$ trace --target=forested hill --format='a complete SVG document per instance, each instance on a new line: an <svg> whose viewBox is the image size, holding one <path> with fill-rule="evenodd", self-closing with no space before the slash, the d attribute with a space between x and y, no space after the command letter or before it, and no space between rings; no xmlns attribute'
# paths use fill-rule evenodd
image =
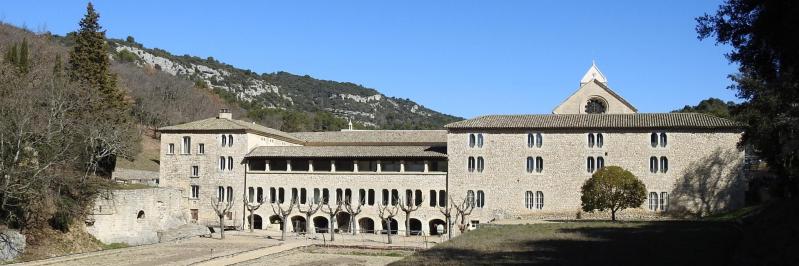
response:
<svg viewBox="0 0 799 266"><path fill-rule="evenodd" d="M420 105L408 99L389 97L376 90L352 83L323 80L282 72L259 74L220 62L211 57L205 59L188 55L177 56L158 48L150 49L135 41L131 36L124 40L110 40L111 52L116 61L134 65L145 68L150 67L162 72L193 82L195 87L207 89L217 94L229 102L237 104L246 111L248 117L265 125L287 131L309 131L336 130L346 127L348 118L352 120L357 127L387 129L426 129L441 128L444 124L461 119L450 115L443 114ZM68 36L64 42L69 43Z"/></svg>

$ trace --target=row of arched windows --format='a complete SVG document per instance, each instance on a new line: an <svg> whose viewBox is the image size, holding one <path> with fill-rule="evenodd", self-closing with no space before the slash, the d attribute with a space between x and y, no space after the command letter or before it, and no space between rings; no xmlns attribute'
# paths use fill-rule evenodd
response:
<svg viewBox="0 0 799 266"><path fill-rule="evenodd" d="M653 148L656 147L666 147L668 143L667 133L663 132L654 132L652 133L651 134L651 145Z"/></svg>
<svg viewBox="0 0 799 266"><path fill-rule="evenodd" d="M347 189L338 188L334 190L335 194L331 196L331 191L327 188L313 188L310 196L306 188L291 188L289 198L286 197L286 189L281 187L270 187L268 197L269 203L285 203L287 199L291 202L301 204L305 204L310 201L314 204L343 203L347 203L352 204L353 200L363 206L374 206L376 203L376 193L374 189L358 189L357 198L354 198L352 189L346 188ZM400 197L399 189L382 189L382 204L386 206L390 204L396 206L404 199L406 204L413 204L420 207L423 203L424 199L422 190L418 189L414 190L406 189L404 197ZM430 190L430 207L443 206L447 205L446 190ZM250 187L248 190L249 194L248 198L251 203L254 199L261 203L265 199L263 189Z"/></svg>
<svg viewBox="0 0 799 266"><path fill-rule="evenodd" d="M469 147L474 148L475 146L479 148L482 148L484 143L484 138L482 133L477 133L479 134L469 134Z"/></svg>
<svg viewBox="0 0 799 266"><path fill-rule="evenodd" d="M653 173L667 173L668 169L668 161L667 157L663 156L658 161L658 157L653 156L651 157L650 158L650 172Z"/></svg>
<svg viewBox="0 0 799 266"><path fill-rule="evenodd" d="M532 147L541 148L542 146L543 139L541 133L528 133L527 138L527 142L528 148L534 148Z"/></svg>
<svg viewBox="0 0 799 266"><path fill-rule="evenodd" d="M605 166L605 162L603 156L599 156L595 158L593 157L587 157L587 167L586 169L588 173L593 173L597 170L602 168Z"/></svg>
<svg viewBox="0 0 799 266"><path fill-rule="evenodd" d="M543 164L544 166L543 158L539 156L540 157L527 157L526 164L527 162L527 168L526 168L528 173L534 173L532 172L541 173L543 170Z"/></svg>
<svg viewBox="0 0 799 266"><path fill-rule="evenodd" d="M218 186L218 202L225 202L223 201L232 202L233 200L233 188L229 186L226 188L222 186Z"/></svg>
<svg viewBox="0 0 799 266"><path fill-rule="evenodd" d="M232 135L223 135L225 134L221 135L221 146L223 147L227 146L228 147L232 147L234 140Z"/></svg>
<svg viewBox="0 0 799 266"><path fill-rule="evenodd" d="M485 204L485 195L483 191L478 189L475 197L475 192L472 190L468 190L467 193L467 202L473 206L474 207L479 208L483 208Z"/></svg>
<svg viewBox="0 0 799 266"><path fill-rule="evenodd" d="M219 159L220 172L221 171L227 170L230 171L233 169L233 162L234 164L233 158L232 156L228 156L227 158L223 156L220 156Z"/></svg>
<svg viewBox="0 0 799 266"><path fill-rule="evenodd" d="M537 191L534 193L531 191L527 191L525 194L525 207L528 209L537 209L539 210L543 208L544 204L544 195L542 191Z"/></svg>
<svg viewBox="0 0 799 266"><path fill-rule="evenodd" d="M661 211L667 211L668 209L669 200L669 196L667 192L661 192L659 195L658 192L650 192L649 195L649 210L654 212Z"/></svg>
<svg viewBox="0 0 799 266"><path fill-rule="evenodd" d="M594 148L594 147L598 148L602 148L604 144L604 137L602 133L588 133L587 138L587 143L589 148Z"/></svg>
<svg viewBox="0 0 799 266"><path fill-rule="evenodd" d="M475 160L475 157L468 157L467 167L469 172L475 172L475 171L479 172L483 172L485 164L484 161L483 157L477 157Z"/></svg>

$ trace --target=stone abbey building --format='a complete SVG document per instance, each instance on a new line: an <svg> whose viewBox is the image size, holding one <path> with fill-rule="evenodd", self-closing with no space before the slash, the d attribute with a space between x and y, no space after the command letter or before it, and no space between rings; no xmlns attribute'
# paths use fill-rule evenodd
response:
<svg viewBox="0 0 799 266"><path fill-rule="evenodd" d="M475 206L468 220L472 225L519 217L574 217L580 210L580 186L596 171L606 165L617 165L629 170L645 183L649 199L638 209L624 211L631 214L656 216L664 212L703 212L742 207L745 187L741 173L744 154L737 146L743 128L735 122L702 114L688 113L638 113L636 108L608 87L606 77L593 65L580 82L580 87L550 114L520 115L487 115L446 125L444 130L345 130L334 132L310 132L288 133L232 118L230 112L222 111L218 117L161 128L161 153L160 186L182 189L186 202L186 216L199 223L215 225L218 220L211 206L216 202L233 201L234 206L227 216L229 226L248 226L244 201L266 203L254 213L254 228L264 228L277 220L269 204L274 203L286 206L294 199L300 203L349 201L362 206L362 212L353 220L345 210L331 224L340 231L378 232L385 227L378 216L378 205L412 203L420 206L411 216L410 228L405 228L403 211L396 217L392 229L422 231L427 234L438 234L437 225L445 223L439 208L451 201L457 203L467 200ZM295 209L290 216L293 230L304 231L307 223L315 230L325 231L332 226L325 213L317 212L309 221Z"/></svg>

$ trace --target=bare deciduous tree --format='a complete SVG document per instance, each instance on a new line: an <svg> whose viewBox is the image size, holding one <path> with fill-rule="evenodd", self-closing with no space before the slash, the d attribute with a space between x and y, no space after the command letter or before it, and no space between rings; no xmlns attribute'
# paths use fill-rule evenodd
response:
<svg viewBox="0 0 799 266"><path fill-rule="evenodd" d="M471 198L470 199L467 195L459 205L453 204L453 205L456 210L456 216L457 214L456 221L459 217L460 220L459 229L462 234L466 230L467 226L466 218L470 215L474 208L474 203ZM452 198L449 199L452 201Z"/></svg>
<svg viewBox="0 0 799 266"><path fill-rule="evenodd" d="M415 203L413 198L406 195L406 198L398 204L400 208L405 214L405 226L406 230L405 235L410 237L410 214L415 211L418 210L422 202L424 202L424 198L422 195L421 199L415 199Z"/></svg>
<svg viewBox="0 0 799 266"><path fill-rule="evenodd" d="M355 235L356 233L356 229L355 222L357 222L357 216L362 212L361 207L362 207L364 202L360 201L358 203L358 207L354 208L351 200L347 200L344 205L345 209L349 213L350 217L350 223L352 234Z"/></svg>
<svg viewBox="0 0 799 266"><path fill-rule="evenodd" d="M281 241L285 241L286 232L289 225L287 222L288 217L292 212L296 201L292 198L293 199L289 202L288 209L284 209L283 204L278 202L274 203L270 203L272 209L274 214L278 215L281 220L282 226Z"/></svg>
<svg viewBox="0 0 799 266"><path fill-rule="evenodd" d="M331 207L329 200L322 200L325 202L324 207L327 207L321 209L323 213L327 214L329 217L329 229L331 242L335 240L335 236L334 232L336 217L340 213L342 209L343 201L341 200L336 200L335 204L335 208Z"/></svg>
<svg viewBox="0 0 799 266"><path fill-rule="evenodd" d="M446 229L448 234L448 238L452 238L451 228L453 224L452 220L451 222L453 204L444 202L444 206L440 206L438 207L441 214L445 217L446 223Z"/></svg>
<svg viewBox="0 0 799 266"><path fill-rule="evenodd" d="M387 235L388 244L392 244L392 240L391 235L392 234L391 221L397 214L399 212L399 208L395 205L390 207L391 204L384 205L378 202L377 209L378 207L378 215L389 230L386 231Z"/></svg>
<svg viewBox="0 0 799 266"><path fill-rule="evenodd" d="M309 197L306 201L307 203L305 204L306 208L305 210L302 209L300 204L297 204L297 207L298 211L304 215L306 220L306 234L308 234L312 233L312 229L313 224L311 221L311 216L312 216L320 209L322 205L318 202L315 202L313 198Z"/></svg>
<svg viewBox="0 0 799 266"><path fill-rule="evenodd" d="M235 199L231 195L226 202L224 197L216 198L209 196L208 199L210 205L214 211L219 220L220 234L220 238L224 239L225 235L224 234L225 225L224 221L225 215L228 215L234 206Z"/></svg>
<svg viewBox="0 0 799 266"><path fill-rule="evenodd" d="M262 199L259 199L254 202L248 202L246 198L243 201L246 208L249 213L249 219L248 217L249 227L249 231L252 232L254 231L253 225L254 213L257 210L261 207L264 203Z"/></svg>

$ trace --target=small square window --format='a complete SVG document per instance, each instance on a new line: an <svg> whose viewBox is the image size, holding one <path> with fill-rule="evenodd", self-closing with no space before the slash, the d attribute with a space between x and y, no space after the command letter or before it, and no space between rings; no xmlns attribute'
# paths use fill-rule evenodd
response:
<svg viewBox="0 0 799 266"><path fill-rule="evenodd" d="M201 143L198 146L198 154L205 154L204 145L205 144Z"/></svg>
<svg viewBox="0 0 799 266"><path fill-rule="evenodd" d="M191 177L198 177L199 175L199 166L192 166L191 169Z"/></svg>

